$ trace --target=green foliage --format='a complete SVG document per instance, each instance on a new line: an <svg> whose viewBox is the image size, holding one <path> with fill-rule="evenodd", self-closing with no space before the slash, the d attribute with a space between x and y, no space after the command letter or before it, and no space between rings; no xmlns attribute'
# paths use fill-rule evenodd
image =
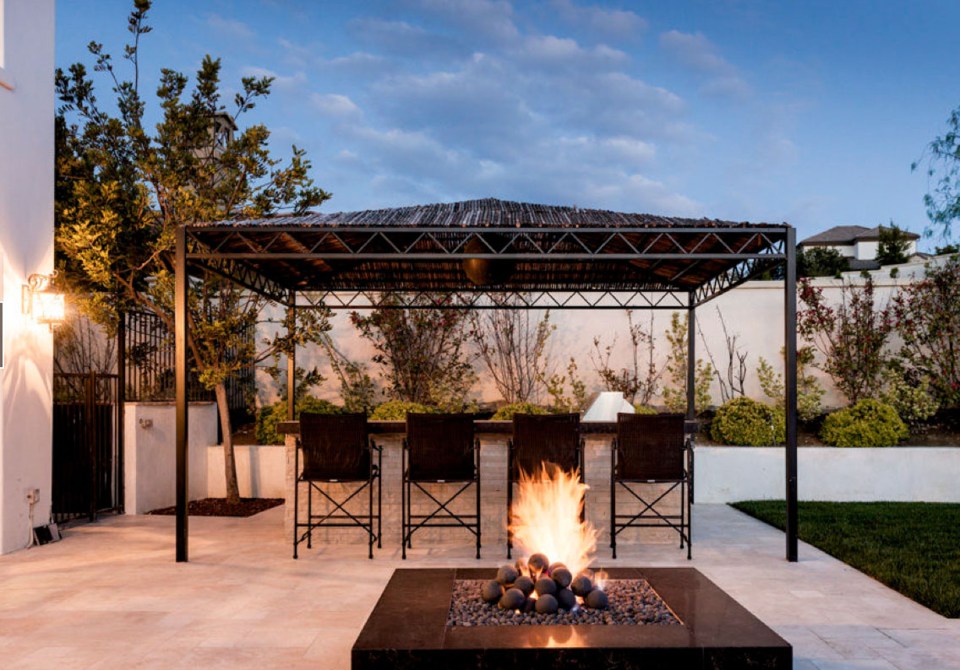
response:
<svg viewBox="0 0 960 670"><path fill-rule="evenodd" d="M657 409L647 405L637 404L633 404L636 413L643 415L654 415L658 414Z"/></svg>
<svg viewBox="0 0 960 670"><path fill-rule="evenodd" d="M376 352L372 360L380 365L388 397L397 400L433 405L448 411L459 411L466 405L466 396L477 379L465 348L469 339L467 310L442 308L451 298L445 295L421 295L417 299L418 308L396 308L396 296L385 296L384 306L373 310L365 316L353 311L349 317L362 336L372 344ZM422 306L438 307L433 310Z"/></svg>
<svg viewBox="0 0 960 670"><path fill-rule="evenodd" d="M261 408L257 411L256 426L256 436L259 445L278 445L284 442L283 435L277 432L279 422L287 420L287 402L283 400ZM321 414L338 414L343 413L344 409L327 401L306 395L296 403L294 416L298 418L303 411Z"/></svg>
<svg viewBox="0 0 960 670"><path fill-rule="evenodd" d="M903 372L891 366L884 374L885 386L879 398L894 408L901 419L908 424L916 424L929 418L935 414L940 407L940 403L927 377L911 373L909 380Z"/></svg>
<svg viewBox="0 0 960 670"><path fill-rule="evenodd" d="M933 227L939 227L944 237L949 237L952 225L960 216L960 105L951 112L947 124L947 131L942 135L935 138L928 146L929 155L926 167L928 179L937 181L933 190L923 197L928 217ZM934 232L929 226L925 233L930 235ZM916 162L910 167L914 170L919 166Z"/></svg>
<svg viewBox="0 0 960 670"><path fill-rule="evenodd" d="M340 384L340 395L346 411L351 412L361 412L369 414L376 404L377 390L363 363L353 361L340 351L329 334L324 334L321 343L328 356L332 369Z"/></svg>
<svg viewBox="0 0 960 670"><path fill-rule="evenodd" d="M892 406L874 399L864 399L852 406L829 414L824 421L820 435L824 442L830 445L840 447L883 447L895 445L909 435L909 431Z"/></svg>
<svg viewBox="0 0 960 670"><path fill-rule="evenodd" d="M958 529L960 525L960 504L875 502L865 503L811 502L798 502L798 537L943 616L956 619L960 616L960 565ZM785 501L741 501L731 506L784 531L786 523Z"/></svg>
<svg viewBox="0 0 960 670"><path fill-rule="evenodd" d="M797 256L797 277L835 277L849 269L849 260L843 256L836 248L815 246L808 249L799 249Z"/></svg>
<svg viewBox="0 0 960 670"><path fill-rule="evenodd" d="M825 390L815 376L808 373L808 368L812 365L814 358L814 350L810 347L800 347L797 351L797 406L798 416L801 421L809 422L817 418L821 412L821 400ZM783 375L775 370L764 358L760 356L757 374L761 388L765 396L770 399L775 407L782 411L785 407L785 386ZM786 352L781 347L781 356Z"/></svg>
<svg viewBox="0 0 960 670"><path fill-rule="evenodd" d="M711 425L711 437L722 444L749 446L765 446L784 443L785 439L785 418L783 412L770 406L747 397L742 396L729 401L718 408Z"/></svg>
<svg viewBox="0 0 960 670"><path fill-rule="evenodd" d="M893 300L893 311L897 329L902 341L901 355L909 368L916 376L928 379L942 405L954 407L960 403L960 311L957 307L960 303L960 258L952 257L943 265L928 265L923 279L905 285Z"/></svg>
<svg viewBox="0 0 960 670"><path fill-rule="evenodd" d="M842 287L840 304L835 306L827 304L821 288L815 287L806 280L799 281L798 292L803 309L798 312L798 332L820 352L824 360L816 365L830 376L837 388L854 404L864 398L876 397L882 385L882 374L887 364L886 344L893 327L890 307L876 308L873 282L868 277L861 285L846 283Z"/></svg>
<svg viewBox="0 0 960 670"><path fill-rule="evenodd" d="M439 410L435 407L415 402L396 400L392 400L383 403L377 406L370 415L370 420L391 421L405 421L408 413L437 413Z"/></svg>
<svg viewBox="0 0 960 670"><path fill-rule="evenodd" d="M882 266L899 264L907 262L908 258L909 240L905 232L890 220L890 226L879 226L879 243L875 258Z"/></svg>
<svg viewBox="0 0 960 670"><path fill-rule="evenodd" d="M524 402L518 402L505 405L499 408L492 417L492 420L512 420L515 414L534 414L541 415L550 414L547 410L540 406L532 403Z"/></svg>
<svg viewBox="0 0 960 670"><path fill-rule="evenodd" d="M575 359L570 357L567 367L566 374L555 373L551 375L549 379L544 380L548 394L552 401L551 412L556 413L581 412L585 409L587 396L585 383L580 377ZM569 396L566 389L569 384L570 390Z"/></svg>
<svg viewBox="0 0 960 670"><path fill-rule="evenodd" d="M687 340L688 320L686 316L681 320L680 315L674 311L671 321L671 328L664 332L670 347L666 365L666 374L670 383L666 384L662 394L664 402L669 412L685 413L687 406L686 390L687 382ZM702 413L711 403L710 387L714 373L712 365L696 359L694 392L696 413Z"/></svg>
<svg viewBox="0 0 960 670"><path fill-rule="evenodd" d="M610 360L616 341L616 334L609 345L601 347L601 337L595 337L593 341L596 357L591 353L590 358L605 390L622 392L627 401L648 404L658 392L664 368L657 366L655 359L654 312L650 311L650 323L648 329L644 329L642 325L634 322L632 310L626 310L628 321L628 330L631 346L631 368L610 366Z"/></svg>
<svg viewBox="0 0 960 670"><path fill-rule="evenodd" d="M540 400L547 371L552 368L549 346L550 337L557 327L550 322L550 313L547 309L539 319L533 311L511 309L478 310L471 314L472 336L481 358L503 399L509 403L535 402Z"/></svg>
<svg viewBox="0 0 960 670"><path fill-rule="evenodd" d="M947 244L947 245L935 247L935 255L952 255L960 253L960 245L954 244Z"/></svg>

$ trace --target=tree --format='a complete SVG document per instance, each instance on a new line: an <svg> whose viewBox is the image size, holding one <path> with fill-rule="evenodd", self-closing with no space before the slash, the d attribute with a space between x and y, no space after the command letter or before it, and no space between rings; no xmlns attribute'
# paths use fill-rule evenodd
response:
<svg viewBox="0 0 960 670"><path fill-rule="evenodd" d="M957 307L960 302L960 258L953 256L943 266L927 265L925 279L905 285L893 301L893 311L897 330L903 341L901 354L915 372L928 379L942 404L950 407L960 404L960 311Z"/></svg>
<svg viewBox="0 0 960 670"><path fill-rule="evenodd" d="M699 321L697 325L700 337L708 356L712 370L719 384L721 395L721 405L739 396L744 396L747 373L746 361L749 354L738 345L739 333L731 335L728 330L721 310L718 306L716 310L723 330L727 355L727 362L726 375L722 374L708 345Z"/></svg>
<svg viewBox="0 0 960 670"><path fill-rule="evenodd" d="M835 277L849 269L849 260L840 254L838 249L831 247L812 247L806 250L800 249L797 255L797 277Z"/></svg>
<svg viewBox="0 0 960 670"><path fill-rule="evenodd" d="M534 317L531 311L512 309L495 309L472 313L470 318L472 326L472 337L498 391L507 403L537 403L540 399L544 379L552 367L548 347L550 337L556 326L551 324L549 310L544 312L542 318Z"/></svg>
<svg viewBox="0 0 960 670"><path fill-rule="evenodd" d="M879 243L875 259L881 266L888 265L894 265L907 262L910 243L906 233L890 220L890 226L879 226Z"/></svg>
<svg viewBox="0 0 960 670"><path fill-rule="evenodd" d="M863 398L876 398L883 384L882 374L887 362L885 347L893 326L889 307L876 309L873 282L868 277L861 286L849 283L843 285L840 304L835 307L828 305L821 288L815 287L806 279L799 282L798 295L805 308L797 312L798 332L812 344L824 359L815 366L827 373L852 405Z"/></svg>
<svg viewBox="0 0 960 670"><path fill-rule="evenodd" d="M674 312L671 319L671 328L664 332L670 348L666 365L666 373L672 383L665 386L663 393L663 401L670 412L685 412L687 407L687 347L688 317L681 319L678 313ZM710 387L714 372L711 364L698 359L695 363L694 376L694 400L695 410L698 414L707 409L711 400Z"/></svg>
<svg viewBox="0 0 960 670"><path fill-rule="evenodd" d="M468 333L468 310L448 308L449 296L424 294L417 297L412 308L399 307L398 299L391 295L385 296L380 306L365 316L353 311L349 317L364 338L371 342L376 352L372 360L381 365L387 395L392 399L429 405L451 410L460 410L465 406L466 397L476 378L467 351Z"/></svg>
<svg viewBox="0 0 960 670"><path fill-rule="evenodd" d="M596 357L591 352L590 359L603 384L605 390L622 392L627 402L648 406L658 391L665 367L657 365L655 359L654 314L651 310L649 329L644 329L642 325L633 321L632 310L627 310L628 326L631 348L631 367L616 368L610 365L610 360L616 341L615 335L611 344L601 348L601 338L595 337L593 341ZM641 352L645 352L644 361L641 365Z"/></svg>
<svg viewBox="0 0 960 670"><path fill-rule="evenodd" d="M947 125L947 131L942 135L935 138L927 147L929 154L926 163L927 180L935 181L931 191L924 196L924 202L931 225L940 228L944 237L950 237L952 223L960 217L960 105L951 112ZM910 168L915 171L918 167L918 162L914 162ZM925 232L929 236L933 230L929 226Z"/></svg>
<svg viewBox="0 0 960 670"><path fill-rule="evenodd" d="M252 124L234 137L238 119L270 94L271 78L244 77L229 113L221 101L220 60L205 56L190 91L188 76L168 69L162 70L157 91L157 123L146 124L148 102L139 89L139 51L141 38L152 31L146 23L150 0L135 0L127 23L131 38L122 55L129 64L129 78L124 79L102 44L91 42L88 48L95 62L93 71L110 82L114 104L103 106L97 96L95 83L81 62L56 72L56 92L61 102L56 121L57 142L55 228L60 267L86 315L111 328L124 310L134 307L155 313L174 333L174 277L173 252L177 227L195 222L264 217L286 209L300 215L331 196L314 185L308 174L311 164L297 147L286 165L270 156L267 127ZM190 281L188 298L189 350L202 382L215 391L223 433L227 498L239 500L225 380L239 368L313 341L328 328L326 313L302 311L285 319L286 329L259 348L240 334L255 323L265 301L206 271Z"/></svg>

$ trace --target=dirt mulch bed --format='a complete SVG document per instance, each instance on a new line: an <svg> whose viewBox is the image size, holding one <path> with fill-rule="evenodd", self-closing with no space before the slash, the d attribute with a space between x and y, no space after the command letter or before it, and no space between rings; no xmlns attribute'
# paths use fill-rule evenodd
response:
<svg viewBox="0 0 960 670"><path fill-rule="evenodd" d="M285 503L283 498L241 498L239 503L229 503L223 498L206 498L189 502L188 514L192 516L239 517L249 517ZM148 514L157 515L173 515L177 512L175 507L166 507L149 511Z"/></svg>

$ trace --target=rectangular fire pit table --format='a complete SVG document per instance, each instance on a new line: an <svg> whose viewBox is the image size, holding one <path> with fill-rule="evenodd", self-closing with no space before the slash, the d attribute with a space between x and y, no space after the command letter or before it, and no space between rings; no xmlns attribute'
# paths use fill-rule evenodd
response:
<svg viewBox="0 0 960 670"><path fill-rule="evenodd" d="M643 670L728 669L743 668L792 669L792 646L694 568L614 568L606 570L609 579L645 579L683 623L679 625L617 625L611 624L446 626L454 583L458 580L494 579L495 569L396 569L352 649L352 670L458 669L485 670L536 668Z"/></svg>

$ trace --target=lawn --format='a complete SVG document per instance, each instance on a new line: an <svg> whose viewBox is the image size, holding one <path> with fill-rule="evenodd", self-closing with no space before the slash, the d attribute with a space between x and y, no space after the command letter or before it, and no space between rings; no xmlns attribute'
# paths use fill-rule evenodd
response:
<svg viewBox="0 0 960 670"><path fill-rule="evenodd" d="M800 538L925 606L947 617L960 618L960 504L879 502L867 503L800 502L798 533ZM731 504L737 509L781 529L785 527L785 501L745 501Z"/></svg>

